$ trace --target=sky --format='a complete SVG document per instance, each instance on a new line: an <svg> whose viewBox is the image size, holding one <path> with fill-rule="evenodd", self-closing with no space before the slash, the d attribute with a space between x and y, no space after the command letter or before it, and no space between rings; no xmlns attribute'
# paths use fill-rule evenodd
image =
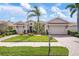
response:
<svg viewBox="0 0 79 59"><path fill-rule="evenodd" d="M42 21L46 21L46 22L51 20L52 19L57 18L55 17L59 17L65 20L72 22L76 22L76 13L78 12L76 12L71 19L70 14L70 10L65 8L67 7L66 6L70 4L68 3L0 3L0 20L11 21L12 22L23 21L27 21L27 11L33 9L34 6L37 6L39 9L41 13L40 20ZM37 20L36 17L31 17L30 20Z"/></svg>

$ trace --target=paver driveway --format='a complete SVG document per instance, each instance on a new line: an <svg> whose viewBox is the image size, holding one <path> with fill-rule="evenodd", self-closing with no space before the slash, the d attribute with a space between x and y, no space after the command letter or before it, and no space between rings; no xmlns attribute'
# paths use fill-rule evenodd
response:
<svg viewBox="0 0 79 59"><path fill-rule="evenodd" d="M58 40L60 44L68 48L69 50L69 55L74 56L79 56L79 38L74 37L66 35L54 35L54 38Z"/></svg>

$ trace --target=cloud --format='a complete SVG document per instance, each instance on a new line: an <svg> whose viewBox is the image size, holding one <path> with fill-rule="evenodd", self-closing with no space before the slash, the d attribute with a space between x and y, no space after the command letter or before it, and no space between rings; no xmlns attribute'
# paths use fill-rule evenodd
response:
<svg viewBox="0 0 79 59"><path fill-rule="evenodd" d="M55 7L53 6L51 10L55 15L55 16L62 17L66 17L65 14L62 13L62 10L57 7Z"/></svg>
<svg viewBox="0 0 79 59"><path fill-rule="evenodd" d="M21 20L22 20L26 17L26 13L23 11L21 7L14 6L10 5L0 5L0 19L4 19L8 20L8 19L16 21ZM5 16L4 17L4 15L5 15Z"/></svg>
<svg viewBox="0 0 79 59"><path fill-rule="evenodd" d="M72 17L70 17L71 12L70 11L69 9L63 9L62 12L66 15L66 19L70 19L68 20L72 22L73 21L77 22L76 21L77 17L77 12L74 13Z"/></svg>
<svg viewBox="0 0 79 59"><path fill-rule="evenodd" d="M29 10L30 8L31 10L31 5L27 3L21 3L21 6Z"/></svg>
<svg viewBox="0 0 79 59"><path fill-rule="evenodd" d="M47 12L43 7L39 7L40 12L45 15L46 13L47 15Z"/></svg>
<svg viewBox="0 0 79 59"><path fill-rule="evenodd" d="M0 11L4 11L2 10L7 11L12 11L18 13L18 12L22 12L23 14L23 11L21 7L12 6L8 5L9 6L0 5Z"/></svg>
<svg viewBox="0 0 79 59"><path fill-rule="evenodd" d="M51 8L52 14L49 16L53 18L56 17L60 17L67 20L71 22L74 21L75 23L77 18L76 15L77 17L77 12L76 12L71 19L70 15L71 13L69 9L61 9L58 7L54 6Z"/></svg>

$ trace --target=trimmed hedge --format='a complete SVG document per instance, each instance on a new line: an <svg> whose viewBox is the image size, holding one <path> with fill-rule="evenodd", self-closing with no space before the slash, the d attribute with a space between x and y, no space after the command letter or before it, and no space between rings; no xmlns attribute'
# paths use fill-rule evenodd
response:
<svg viewBox="0 0 79 59"><path fill-rule="evenodd" d="M1 36L0 34L0 38L4 37L5 35L6 37L6 34L2 34Z"/></svg>
<svg viewBox="0 0 79 59"><path fill-rule="evenodd" d="M16 30L12 30L10 31L6 31L5 34L7 35L11 35L16 34Z"/></svg>
<svg viewBox="0 0 79 59"><path fill-rule="evenodd" d="M79 38L79 34L74 34L76 35L74 36Z"/></svg>
<svg viewBox="0 0 79 59"><path fill-rule="evenodd" d="M0 39L2 37L11 35L16 34L16 30L11 30L13 31L6 31L0 34Z"/></svg>
<svg viewBox="0 0 79 59"><path fill-rule="evenodd" d="M79 32L75 31L68 30L68 35L74 36L75 37L79 37Z"/></svg>

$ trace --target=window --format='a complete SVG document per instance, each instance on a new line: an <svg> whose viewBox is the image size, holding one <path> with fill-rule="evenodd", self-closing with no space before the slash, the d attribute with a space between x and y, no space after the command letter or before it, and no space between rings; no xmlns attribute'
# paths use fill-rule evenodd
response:
<svg viewBox="0 0 79 59"><path fill-rule="evenodd" d="M32 25L32 23L29 24Z"/></svg>

